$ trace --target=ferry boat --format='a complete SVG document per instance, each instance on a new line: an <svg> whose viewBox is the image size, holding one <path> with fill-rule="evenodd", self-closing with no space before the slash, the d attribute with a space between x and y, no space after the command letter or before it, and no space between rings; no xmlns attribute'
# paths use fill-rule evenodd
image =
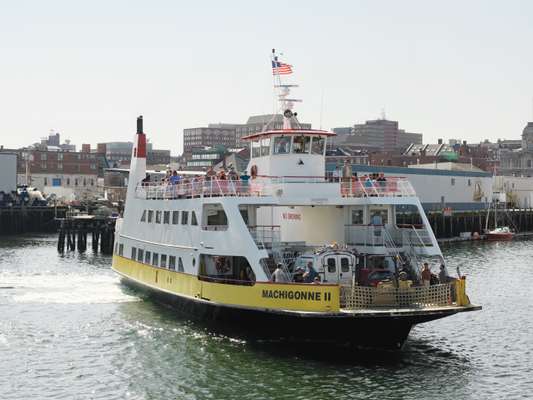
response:
<svg viewBox="0 0 533 400"><path fill-rule="evenodd" d="M250 143L251 157L245 174L238 179L220 179L209 174L183 179L177 183L146 180L146 139L141 116L137 121L124 216L117 221L112 267L125 283L144 290L193 318L208 320L221 327L233 327L240 332L278 340L346 343L359 347L400 348L414 325L481 308L471 304L465 290L466 277L452 278L446 275L444 281L423 282L420 270L424 261L431 261L435 272L444 262L440 249L419 201L409 181L401 177L325 177L325 158L327 141L335 134L325 130L301 129L293 109L294 99L289 99L289 88L295 85L281 85L279 75L275 85L279 89L284 119L283 130L266 128L245 138ZM420 220L416 225L397 224L397 215L410 213Z"/></svg>

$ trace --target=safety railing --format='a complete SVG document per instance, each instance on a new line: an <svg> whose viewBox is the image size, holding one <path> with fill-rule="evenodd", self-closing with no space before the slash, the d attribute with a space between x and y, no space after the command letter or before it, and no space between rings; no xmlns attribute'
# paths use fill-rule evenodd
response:
<svg viewBox="0 0 533 400"><path fill-rule="evenodd" d="M314 185L329 185L326 187L337 187L338 194L343 197L392 197L413 196L417 195L407 179L398 177L388 177L386 181L370 180L359 180L355 178L349 178L337 180L327 180L322 177L259 176L255 179L243 180L227 180L215 179L207 180L203 178L173 184L168 182L146 182L139 184L136 188L136 197L144 199L173 199L226 196L270 196L276 193L284 193L283 189L298 184L306 184L310 194L320 194L320 187Z"/></svg>
<svg viewBox="0 0 533 400"><path fill-rule="evenodd" d="M457 295L454 283L447 283L428 286L404 287L382 286L384 287L350 286L341 286L341 308L348 310L358 310L385 307L390 308L430 308L446 306L457 304L456 299ZM452 292L452 286L455 288Z"/></svg>
<svg viewBox="0 0 533 400"><path fill-rule="evenodd" d="M430 234L426 228L398 228L394 226L376 225L350 224L352 225L345 225L345 242L350 245L358 246L375 246L394 247L398 248L405 247L428 247L433 246Z"/></svg>

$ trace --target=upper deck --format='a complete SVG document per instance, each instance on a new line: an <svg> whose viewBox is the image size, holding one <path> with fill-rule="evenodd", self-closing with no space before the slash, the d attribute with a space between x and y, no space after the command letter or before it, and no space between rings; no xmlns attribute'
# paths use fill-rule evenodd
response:
<svg viewBox="0 0 533 400"><path fill-rule="evenodd" d="M377 181L369 178L365 179L354 177L347 179L333 180L322 177L258 176L257 178L248 180L233 180L207 179L203 177L198 177L188 180L184 179L180 183L172 184L165 182L153 182L140 184L136 188L135 195L137 199L154 200L169 200L212 197L269 197L299 198L306 197L316 199L349 198L383 198L416 197L416 193L408 180L403 177L387 177L385 181Z"/></svg>

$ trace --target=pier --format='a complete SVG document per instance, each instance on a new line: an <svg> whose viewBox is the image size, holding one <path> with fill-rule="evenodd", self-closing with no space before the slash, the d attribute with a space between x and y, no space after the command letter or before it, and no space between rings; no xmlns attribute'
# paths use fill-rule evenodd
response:
<svg viewBox="0 0 533 400"><path fill-rule="evenodd" d="M91 237L91 247L94 252L100 252L107 255L112 254L113 249L115 225L116 219L111 217L91 215L67 215L68 216L59 220L60 225L59 228L57 248L59 253L63 253L66 251L75 251L76 249L80 252L85 252L87 248L88 235Z"/></svg>
<svg viewBox="0 0 533 400"><path fill-rule="evenodd" d="M8 207L0 207L0 235L8 235L30 233L49 233L56 232L58 227L58 218L64 218L67 211L67 207L41 207L33 206L29 207L25 206L12 206Z"/></svg>

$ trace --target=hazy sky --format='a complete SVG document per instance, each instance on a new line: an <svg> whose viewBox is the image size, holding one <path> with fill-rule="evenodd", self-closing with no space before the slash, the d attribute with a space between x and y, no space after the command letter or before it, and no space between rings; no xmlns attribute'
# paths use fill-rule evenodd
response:
<svg viewBox="0 0 533 400"><path fill-rule="evenodd" d="M302 86L293 94L305 100L298 108L300 120L319 128L321 117L321 98L324 93L322 128L333 128L379 117L384 107L387 118L397 120L406 131L424 133L424 142L436 142L437 138L460 138L478 142L483 139L518 138L527 120L533 120L533 2L527 1L273 1L71 1L0 1L0 145L16 147L33 143L54 129L77 144L132 139L137 115L144 114L145 129L156 148L170 148L173 154L180 152L183 128L204 126L211 122L244 123L249 115L272 112L272 79L268 56L273 46L284 53L284 60L294 66L294 79Z"/></svg>

